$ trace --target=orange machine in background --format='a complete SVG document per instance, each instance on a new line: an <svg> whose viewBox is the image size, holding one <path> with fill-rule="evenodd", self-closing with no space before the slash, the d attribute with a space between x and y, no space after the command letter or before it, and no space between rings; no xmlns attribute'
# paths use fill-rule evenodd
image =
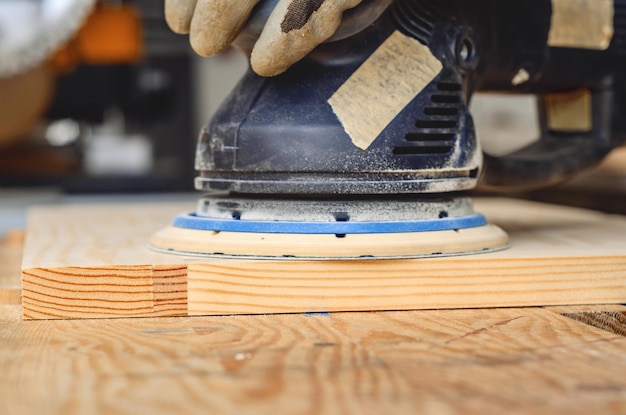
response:
<svg viewBox="0 0 626 415"><path fill-rule="evenodd" d="M51 62L56 69L67 71L73 69L80 63L92 65L130 64L140 61L143 50L142 25L141 18L135 6L127 4L113 5L106 3L98 3L96 7L83 26L72 40L52 57Z"/></svg>

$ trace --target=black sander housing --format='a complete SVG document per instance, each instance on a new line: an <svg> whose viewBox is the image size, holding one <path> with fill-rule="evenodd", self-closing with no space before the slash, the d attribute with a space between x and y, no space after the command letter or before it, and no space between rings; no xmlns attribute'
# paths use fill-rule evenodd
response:
<svg viewBox="0 0 626 415"><path fill-rule="evenodd" d="M249 71L226 100L209 125L201 133L197 152L196 167L200 174L195 184L198 190L269 194L294 194L307 195L429 193L472 189L480 178L484 184L495 187L533 187L550 185L596 163L623 140L626 126L621 113L625 95L626 31L626 2L615 1L612 25L616 31L606 49L549 47L553 0L506 2L495 0L396 0L377 20L353 36L324 44L281 76L269 78L260 77ZM378 48L396 30L426 45L443 66L441 71L387 126L365 151L356 147L328 103L329 99ZM590 92L592 125L590 131L553 131L549 129L546 108L542 108L542 136L534 145L503 157L484 156L479 148L468 104L475 90L538 94L585 89ZM604 2L589 0L591 6ZM358 7L370 7L367 2Z"/></svg>
<svg viewBox="0 0 626 415"><path fill-rule="evenodd" d="M367 0L345 14L339 33L281 75L265 78L248 71L200 135L196 154L196 188L209 194L199 201L197 212L177 218L166 237L153 238L152 245L160 250L199 254L340 258L449 255L498 249L507 245L507 235L471 209L471 201L458 195L480 184L494 188L528 188L554 184L598 162L624 139L626 126L621 108L626 104L626 1L529 0L511 3L499 0ZM476 90L534 94L540 98L541 137L530 146L498 158L482 153L467 104ZM246 52L276 1L261 1L238 44ZM303 250L290 250L290 241L265 249L269 234L313 235ZM379 235L400 235L402 248L381 249ZM576 18L594 21L587 27L575 27ZM242 238L226 238L243 232L247 248L241 251ZM584 3L584 10L571 5ZM566 122L574 118L574 129ZM318 241L319 234L331 238Z"/></svg>

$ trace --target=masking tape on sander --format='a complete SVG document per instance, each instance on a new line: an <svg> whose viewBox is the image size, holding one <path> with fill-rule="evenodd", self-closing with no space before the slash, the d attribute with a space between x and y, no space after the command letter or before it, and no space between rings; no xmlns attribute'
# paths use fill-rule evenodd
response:
<svg viewBox="0 0 626 415"><path fill-rule="evenodd" d="M365 151L387 126L442 70L442 64L431 52L429 48L413 38L396 31L351 75L351 77L327 100L356 147Z"/></svg>
<svg viewBox="0 0 626 415"><path fill-rule="evenodd" d="M553 47L576 48L599 50L607 49L614 34L614 5L613 0L552 0L552 9L551 24L548 39L548 46Z"/></svg>

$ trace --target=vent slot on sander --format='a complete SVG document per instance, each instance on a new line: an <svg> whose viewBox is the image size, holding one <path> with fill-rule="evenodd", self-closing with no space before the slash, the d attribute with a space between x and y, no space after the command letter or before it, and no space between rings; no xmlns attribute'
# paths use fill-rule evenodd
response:
<svg viewBox="0 0 626 415"><path fill-rule="evenodd" d="M437 92L430 96L431 105L424 108L424 117L418 119L415 123L417 130L409 132L404 137L406 144L393 148L393 154L414 156L419 155L431 155L435 154L444 155L451 152L459 131L459 122L458 118L460 113L458 106L462 101L462 84L447 82L439 82L437 86Z"/></svg>

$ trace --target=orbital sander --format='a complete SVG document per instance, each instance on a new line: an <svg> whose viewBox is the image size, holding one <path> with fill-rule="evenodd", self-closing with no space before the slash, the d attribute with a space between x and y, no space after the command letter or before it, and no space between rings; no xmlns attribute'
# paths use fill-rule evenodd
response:
<svg viewBox="0 0 626 415"><path fill-rule="evenodd" d="M195 212L178 215L171 226L155 234L150 243L156 250L191 255L293 258L370 258L425 257L476 253L505 248L508 235L474 210L466 193L480 182L486 188L525 189L554 184L598 162L621 141L626 124L619 116L626 85L621 70L626 62L626 2L597 0L531 0L513 3L496 0L365 0L344 13L341 25L333 36L279 76L261 77L249 69L200 136L196 156L196 188L206 193L199 201ZM542 135L532 145L500 157L482 154L467 104L475 91L518 92L538 96ZM260 1L235 43L248 54L277 0ZM283 30L297 30L302 24L284 19Z"/></svg>

